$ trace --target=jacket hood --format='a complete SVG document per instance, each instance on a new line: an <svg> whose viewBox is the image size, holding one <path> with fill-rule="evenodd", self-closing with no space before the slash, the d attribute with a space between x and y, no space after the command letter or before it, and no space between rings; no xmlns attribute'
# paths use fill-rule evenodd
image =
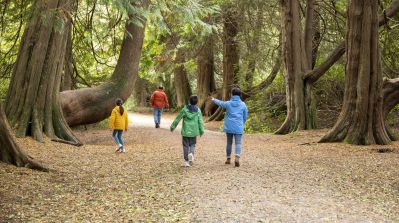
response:
<svg viewBox="0 0 399 223"><path fill-rule="evenodd" d="M241 106L241 101L242 103L240 96L235 95L231 97L231 106L233 107L237 107Z"/></svg>
<svg viewBox="0 0 399 223"><path fill-rule="evenodd" d="M185 115L185 116L187 119L191 119L195 118L198 114L198 110L199 110L197 106L187 105L187 107L186 105L184 109ZM196 111L191 111L195 109L196 108ZM195 108L193 108L194 106Z"/></svg>
<svg viewBox="0 0 399 223"><path fill-rule="evenodd" d="M187 109L191 112L198 112L198 106L189 104L189 105L186 106Z"/></svg>

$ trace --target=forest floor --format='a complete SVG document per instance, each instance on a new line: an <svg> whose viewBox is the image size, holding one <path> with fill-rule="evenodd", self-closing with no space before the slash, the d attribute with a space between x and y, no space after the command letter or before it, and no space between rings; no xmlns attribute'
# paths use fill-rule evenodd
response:
<svg viewBox="0 0 399 223"><path fill-rule="evenodd" d="M195 165L189 168L183 168L181 137L178 130L172 133L167 129L172 115L166 115L161 129L155 129L150 115L131 114L132 126L124 136L128 152L123 154L116 153L110 130L92 127L87 130L76 130L76 134L86 144L80 148L48 141L44 144L36 142L29 138L17 140L22 148L34 158L47 164L53 171L46 173L0 164L0 222L100 222L246 222L399 222L399 142L386 146L354 146L342 144L317 144L317 140L324 134L325 130L299 132L283 136L268 134L245 135L243 139L242 167L236 168L232 165L225 165L225 137L223 133L209 130L198 141ZM218 129L218 123L206 124L211 129Z"/></svg>

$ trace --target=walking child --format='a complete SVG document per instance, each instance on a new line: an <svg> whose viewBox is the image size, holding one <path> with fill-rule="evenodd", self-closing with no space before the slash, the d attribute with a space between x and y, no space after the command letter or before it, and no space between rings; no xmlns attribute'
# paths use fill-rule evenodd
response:
<svg viewBox="0 0 399 223"><path fill-rule="evenodd" d="M190 104L184 107L180 112L172 124L170 128L172 132L175 130L181 119L183 119L183 124L181 132L182 137L184 160L184 167L190 167L190 165L193 165L195 150L196 142L196 138L199 134L201 137L204 133L204 129L202 115L201 110L197 107L198 100L197 96L194 95L189 98Z"/></svg>
<svg viewBox="0 0 399 223"><path fill-rule="evenodd" d="M231 92L232 98L228 101L223 101L213 98L212 97L212 101L217 105L221 107L226 109L226 114L224 120L224 132L226 133L227 137L226 155L227 157L225 164L231 164L231 159L232 147L233 137L235 140L235 166L238 167L240 166L241 149L242 136L244 132L244 125L247 119L248 114L248 110L246 105L241 99L241 90L238 88L233 88Z"/></svg>
<svg viewBox="0 0 399 223"><path fill-rule="evenodd" d="M116 107L112 110L111 115L109 119L109 128L113 129L113 131L112 135L118 147L116 151L114 152L119 152L123 153L126 152L124 145L123 139L122 137L123 131L127 131L128 125L128 117L127 113L122 105L123 105L123 100L119 98L117 99L116 100Z"/></svg>

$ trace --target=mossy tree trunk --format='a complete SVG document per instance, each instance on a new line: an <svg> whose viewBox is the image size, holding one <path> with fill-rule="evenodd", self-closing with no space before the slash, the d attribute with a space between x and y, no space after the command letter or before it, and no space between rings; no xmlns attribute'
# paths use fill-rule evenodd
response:
<svg viewBox="0 0 399 223"><path fill-rule="evenodd" d="M312 41L313 7L313 0L307 0L307 8L305 26L305 31L304 35L302 34L300 10L300 3L296 0L283 0L282 5L284 18L283 35L283 50L284 62L286 73L286 91L287 115L285 120L281 127L276 132L276 134L285 134L294 131L308 129L312 129L314 123L312 115L305 104L310 103L311 95L311 86L306 86L303 77L304 73L311 68L312 58Z"/></svg>
<svg viewBox="0 0 399 223"><path fill-rule="evenodd" d="M177 53L175 61L174 76L174 85L175 89L177 106L182 107L188 104L190 95L191 95L191 87L188 79L186 70L184 64L186 59L185 50L182 48L177 50Z"/></svg>
<svg viewBox="0 0 399 223"><path fill-rule="evenodd" d="M215 65L214 64L214 54L213 50L214 44L213 42L215 37L211 36L206 40L199 53L197 59L198 70L197 75L198 75L197 80L198 81L197 86L197 93L199 100L198 106L201 110L205 110L206 101L211 93L216 90L216 86L214 74Z"/></svg>
<svg viewBox="0 0 399 223"><path fill-rule="evenodd" d="M377 13L378 7L378 1L373 1L351 0L348 7L348 26L346 39L347 53L347 58L344 101L340 115L335 125L329 133L321 139L321 142L339 142L343 141L352 144L388 144L392 141L386 129L384 120L383 99L383 83L380 56L378 30L379 25Z"/></svg>
<svg viewBox="0 0 399 223"><path fill-rule="evenodd" d="M238 16L238 12L232 7L226 7L223 13L223 25L224 30L223 39L223 76L222 99L227 101L230 97L231 88L236 85L238 81L237 77L239 70L239 51L238 44L236 39L239 31L238 27L239 25ZM223 115L224 111L222 108L218 108L214 114L209 118L209 121L219 121L223 119Z"/></svg>
<svg viewBox="0 0 399 223"><path fill-rule="evenodd" d="M0 127L1 125L0 132L0 161L20 167L25 167L39 170L44 171L48 171L48 168L38 162L37 162L23 152L17 144L12 136L10 127L7 121L6 115L5 115L2 104L0 104Z"/></svg>
<svg viewBox="0 0 399 223"><path fill-rule="evenodd" d="M69 125L72 126L95 123L107 118L115 105L115 99L118 98L125 100L131 95L138 74L140 57L143 43L145 26L145 17L135 18L139 15L130 15L131 19L140 19L142 23L141 27L134 22L126 21L126 33L121 48L119 58L115 69L110 79L106 82L98 87L81 89L77 90L61 92L61 96L62 108L66 119ZM143 0L140 2L142 8L147 9L149 5L149 0Z"/></svg>
<svg viewBox="0 0 399 223"><path fill-rule="evenodd" d="M70 11L74 6L76 0L38 0L33 7L33 12L25 29L22 40L17 59L13 72L6 103L6 113L12 127L16 127L16 137L23 137L27 135L32 135L34 139L43 142L43 134L53 139L59 139L64 140L76 145L81 145L79 141L73 134L66 122L60 109L59 96L60 85L62 73L64 66L66 46L71 25Z"/></svg>

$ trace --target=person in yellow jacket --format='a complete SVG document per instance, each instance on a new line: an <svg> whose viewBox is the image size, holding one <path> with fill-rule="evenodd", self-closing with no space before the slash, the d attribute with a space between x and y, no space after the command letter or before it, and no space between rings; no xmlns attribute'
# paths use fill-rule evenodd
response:
<svg viewBox="0 0 399 223"><path fill-rule="evenodd" d="M128 125L128 115L122 105L123 105L123 100L119 98L117 99L116 100L116 107L112 110L111 115L109 119L109 128L113 129L113 133L112 134L115 141L118 147L119 148L115 151L118 152L126 152L122 136L123 131L127 131Z"/></svg>

